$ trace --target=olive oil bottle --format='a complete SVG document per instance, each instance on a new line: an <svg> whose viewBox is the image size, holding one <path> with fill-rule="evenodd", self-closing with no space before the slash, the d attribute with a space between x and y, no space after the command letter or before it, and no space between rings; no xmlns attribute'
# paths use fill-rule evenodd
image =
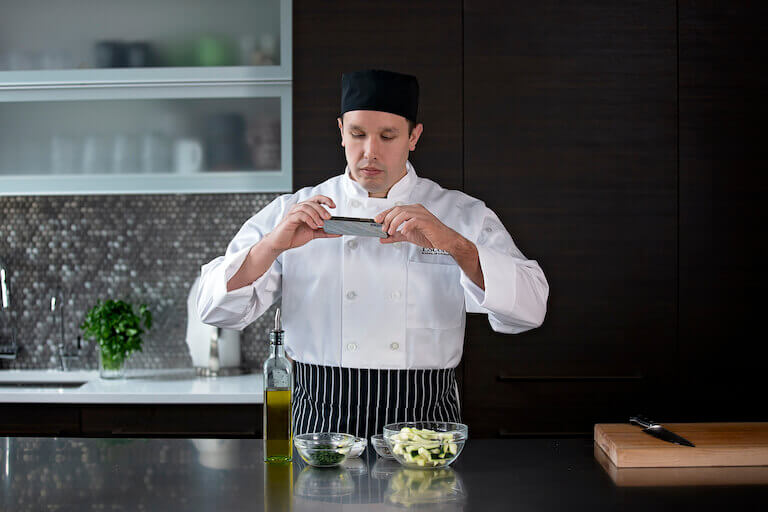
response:
<svg viewBox="0 0 768 512"><path fill-rule="evenodd" d="M263 429L264 443L264 461L269 462L290 462L292 458L292 428L291 421L292 399L292 366L285 356L283 342L284 332L281 328L280 313L279 308L276 313L274 330L270 332L270 354L264 365L263 377L264 387Z"/></svg>

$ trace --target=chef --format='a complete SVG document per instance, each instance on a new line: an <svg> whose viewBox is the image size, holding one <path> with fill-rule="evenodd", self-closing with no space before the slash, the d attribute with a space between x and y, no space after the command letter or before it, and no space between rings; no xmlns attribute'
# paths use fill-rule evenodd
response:
<svg viewBox="0 0 768 512"><path fill-rule="evenodd" d="M366 70L342 74L341 112L337 122L347 163L344 173L312 187L278 197L244 224L223 255L203 266L197 304L204 323L240 330L260 316L280 297L287 355L295 361L293 420L295 434L324 431L343 432L365 437L381 432L384 424L401 421L462 421L455 369L462 357L466 311L486 313L493 331L516 334L540 326L545 316L549 285L539 265L522 254L497 216L482 201L418 176L407 156L415 150L424 126L416 121L419 89L416 77L384 70ZM388 238L326 234L322 225L332 216L374 218Z"/></svg>

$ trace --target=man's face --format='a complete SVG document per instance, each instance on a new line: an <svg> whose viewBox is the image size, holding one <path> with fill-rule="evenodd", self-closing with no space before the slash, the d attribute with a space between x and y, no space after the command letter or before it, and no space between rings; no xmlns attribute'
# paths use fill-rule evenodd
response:
<svg viewBox="0 0 768 512"><path fill-rule="evenodd" d="M410 151L414 150L423 128L421 124L416 125L409 135L407 118L392 113L366 110L348 111L338 121L347 162L350 170L351 177L368 191L370 197L385 197L392 186L406 174L406 162Z"/></svg>

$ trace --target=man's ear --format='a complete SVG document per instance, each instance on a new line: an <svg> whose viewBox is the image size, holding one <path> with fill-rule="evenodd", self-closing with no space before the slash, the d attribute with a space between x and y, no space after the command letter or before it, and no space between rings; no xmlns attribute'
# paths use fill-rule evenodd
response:
<svg viewBox="0 0 768 512"><path fill-rule="evenodd" d="M341 142L341 146L344 147L343 127L343 125L341 117L338 117L337 120L338 125L342 141Z"/></svg>
<svg viewBox="0 0 768 512"><path fill-rule="evenodd" d="M423 123L418 123L413 129L409 137L409 147L410 151L414 151L417 143L423 131Z"/></svg>

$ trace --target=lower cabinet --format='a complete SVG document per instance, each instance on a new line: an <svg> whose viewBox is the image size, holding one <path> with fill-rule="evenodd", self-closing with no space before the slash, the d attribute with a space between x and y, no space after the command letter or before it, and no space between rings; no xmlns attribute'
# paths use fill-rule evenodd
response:
<svg viewBox="0 0 768 512"><path fill-rule="evenodd" d="M469 314L467 318L467 331L461 368L462 420L468 425L471 438L592 437L595 423L627 422L631 415L643 414L653 418L662 417L665 392L658 387L665 382L656 367L649 363L653 358L640 357L632 364L597 365L593 362L605 359L598 349L586 347L574 357L567 340L553 338L543 329L516 335L501 334L492 331L485 315Z"/></svg>
<svg viewBox="0 0 768 512"><path fill-rule="evenodd" d="M116 437L190 437L194 436L260 438L262 434L262 404L252 404L212 405L208 404L134 405L82 404L0 404L0 435Z"/></svg>

